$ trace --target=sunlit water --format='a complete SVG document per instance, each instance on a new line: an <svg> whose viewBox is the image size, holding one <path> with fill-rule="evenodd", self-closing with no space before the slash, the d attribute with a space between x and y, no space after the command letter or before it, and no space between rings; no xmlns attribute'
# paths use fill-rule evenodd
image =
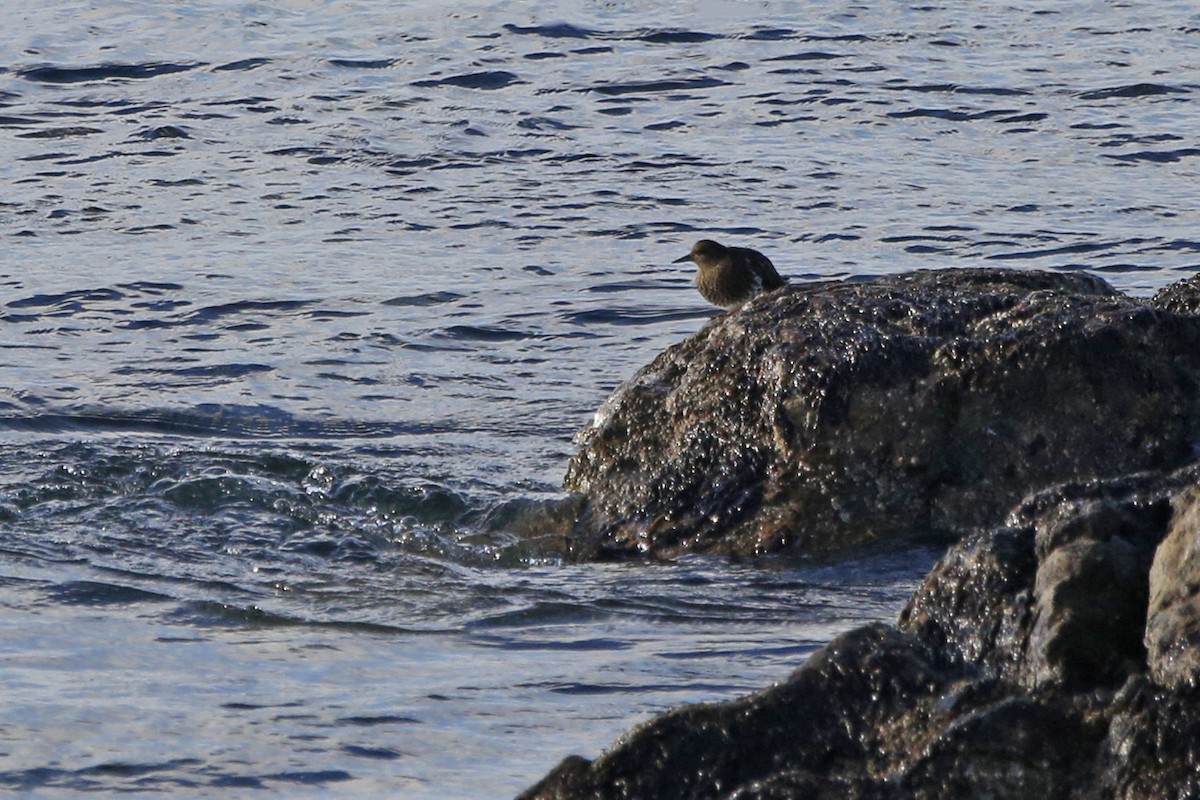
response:
<svg viewBox="0 0 1200 800"><path fill-rule="evenodd" d="M674 704L733 697L781 678L839 630L893 616L935 552L892 553L826 565L691 558L674 565L569 565L514 520L558 494L572 435L615 385L663 348L697 330L711 313L672 261L703 235L762 249L794 280L964 266L1091 270L1140 295L1198 271L1200 13L1189 3L982 4L831 6L821 3L375 3L10 3L0 50L0 586L0 788L19 796L134 793L222 798L259 790L291 796L501 797L515 794L572 751L594 756L626 727Z"/></svg>

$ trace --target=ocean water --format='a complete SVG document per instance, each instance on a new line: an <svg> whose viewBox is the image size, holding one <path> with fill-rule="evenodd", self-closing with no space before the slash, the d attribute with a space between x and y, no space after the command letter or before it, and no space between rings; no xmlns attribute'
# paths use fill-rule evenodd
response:
<svg viewBox="0 0 1200 800"><path fill-rule="evenodd" d="M677 704L734 697L782 678L840 630L893 617L936 552L883 552L833 564L783 558L748 564L695 556L672 564L565 564L555 541L520 521L556 498L574 433L619 382L711 315L675 259L703 236L761 249L794 281L966 266L1090 270L1140 295L1198 272L1200 10L1186 2L830 4L813 2L150 2L8 4L0 58L0 710L0 790L10 796L291 796L471 798L514 796L571 752L594 756L630 725Z"/></svg>

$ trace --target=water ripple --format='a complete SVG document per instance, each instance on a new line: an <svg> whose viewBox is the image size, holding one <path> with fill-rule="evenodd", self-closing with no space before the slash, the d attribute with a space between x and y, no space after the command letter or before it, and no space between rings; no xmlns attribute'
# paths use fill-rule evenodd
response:
<svg viewBox="0 0 1200 800"><path fill-rule="evenodd" d="M598 753L636 713L747 691L784 675L812 648L853 624L890 617L926 563L915 557L822 567L784 564L565 565L561 534L573 521L558 489L572 434L622 379L714 314L674 259L703 236L759 248L795 282L991 264L1106 274L1120 289L1143 294L1200 270L1195 222L1195 26L1178 4L1110 6L1101 22L1089 5L1034 12L1010 4L828 5L696 4L685 18L653 4L475 3L468 15L417 1L397 29L395 4L366 0L321 15L288 4L92 4L85 15L57 0L28 5L0 49L0 152L8 168L0 212L0 451L0 589L18 694L0 784L25 790L227 796L229 787L415 797L515 795L567 752Z"/></svg>

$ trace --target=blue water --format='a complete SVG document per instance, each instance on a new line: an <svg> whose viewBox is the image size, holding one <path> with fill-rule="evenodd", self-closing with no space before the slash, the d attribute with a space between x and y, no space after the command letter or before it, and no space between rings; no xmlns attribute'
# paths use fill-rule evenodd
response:
<svg viewBox="0 0 1200 800"><path fill-rule="evenodd" d="M620 381L712 314L674 260L702 235L763 250L794 280L964 266L1090 270L1139 295L1200 271L1197 225L1200 14L1191 3L1082 4L1068 8L969 3L829 7L821 3L237 3L156 4L130 1L8 7L0 57L0 709L0 788L14 796L168 796L504 797L518 793L570 752L595 755L627 727L675 704L733 697L781 678L840 630L893 616L936 552L891 552L834 564L689 558L672 565L574 565L562 562L557 538L523 520L556 498L574 432Z"/></svg>

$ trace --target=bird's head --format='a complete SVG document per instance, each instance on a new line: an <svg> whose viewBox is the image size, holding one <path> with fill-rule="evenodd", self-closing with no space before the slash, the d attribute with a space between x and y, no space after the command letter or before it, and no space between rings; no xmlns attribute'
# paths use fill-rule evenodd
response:
<svg viewBox="0 0 1200 800"><path fill-rule="evenodd" d="M694 244L689 254L677 259L673 263L693 262L702 268L716 264L728 256L728 251L726 247L713 240L701 239Z"/></svg>

